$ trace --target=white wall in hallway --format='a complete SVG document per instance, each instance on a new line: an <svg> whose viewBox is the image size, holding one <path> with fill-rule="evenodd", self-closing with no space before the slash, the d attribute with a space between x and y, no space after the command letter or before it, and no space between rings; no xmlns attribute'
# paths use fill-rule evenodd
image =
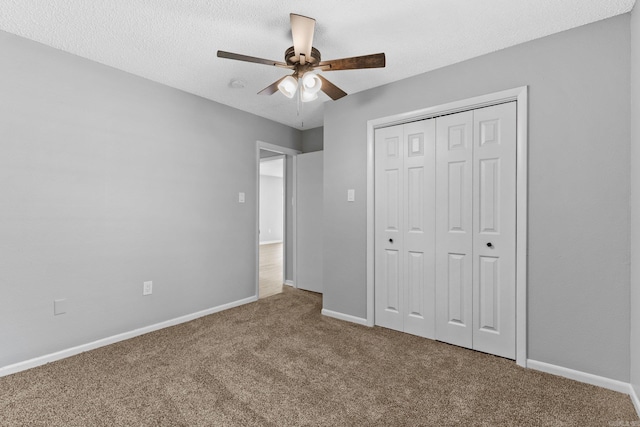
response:
<svg viewBox="0 0 640 427"><path fill-rule="evenodd" d="M260 178L260 217L259 222L260 234L259 236L261 244L267 242L282 242L284 237L283 223L284 224L283 199L284 183L282 175L284 159L270 161L262 161L260 167L261 171ZM274 171L280 170L280 176L273 176Z"/></svg>

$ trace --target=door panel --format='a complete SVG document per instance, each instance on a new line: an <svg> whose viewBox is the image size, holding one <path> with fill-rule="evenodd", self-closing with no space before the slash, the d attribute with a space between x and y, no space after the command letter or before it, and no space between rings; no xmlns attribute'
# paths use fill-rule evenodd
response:
<svg viewBox="0 0 640 427"><path fill-rule="evenodd" d="M479 296L478 300L479 312L479 322L476 324L478 329L495 333L500 333L500 322L498 309L499 305L498 296L500 292L500 283L498 279L499 263L499 258L481 256L479 259Z"/></svg>
<svg viewBox="0 0 640 427"><path fill-rule="evenodd" d="M401 171L397 169L393 169L384 171L384 185L386 188L386 209L387 213L384 219L385 229L388 232L400 232L400 187Z"/></svg>
<svg viewBox="0 0 640 427"><path fill-rule="evenodd" d="M404 267L406 282L404 296L405 300L404 327L405 332L429 338L435 338L435 293L434 228L435 213L433 209L435 197L435 120L425 120L403 125L406 145L404 201L404 217L406 225L404 231Z"/></svg>
<svg viewBox="0 0 640 427"><path fill-rule="evenodd" d="M425 280L424 273L425 267L424 269L425 258L424 253L418 252L408 252L408 256L407 261L408 265L407 274L407 302L408 310L407 315L420 318L424 316L425 312L424 295L424 287L423 285Z"/></svg>
<svg viewBox="0 0 640 427"><path fill-rule="evenodd" d="M384 265L386 273L385 281L386 285L386 298L384 299L385 305L384 310L395 314L399 314L400 308L400 261L400 256L398 250L385 250L385 263Z"/></svg>
<svg viewBox="0 0 640 427"><path fill-rule="evenodd" d="M448 256L448 273L446 286L447 296L447 310L446 321L450 324L456 324L465 327L467 320L465 310L465 254L450 254Z"/></svg>
<svg viewBox="0 0 640 427"><path fill-rule="evenodd" d="M434 218L433 205L435 194L435 124L432 120L375 130L375 259L376 265L375 278L375 323L382 326L430 338L435 337L434 322L434 259L433 245L434 235L433 224Z"/></svg>
<svg viewBox="0 0 640 427"><path fill-rule="evenodd" d="M468 348L472 348L472 250L473 246L472 219L472 209L473 147L472 143L473 129L473 113L469 111L436 118L436 193L435 216L435 263L436 285L436 339Z"/></svg>
<svg viewBox="0 0 640 427"><path fill-rule="evenodd" d="M474 151L474 169L477 175L474 180L474 202L475 209L473 217L475 234L473 252L474 260L473 283L474 315L473 348L482 351L508 358L515 359L515 323L516 238L516 109L515 102L498 105L474 110L474 140L476 144Z"/></svg>
<svg viewBox="0 0 640 427"><path fill-rule="evenodd" d="M401 204L403 184L403 169L404 165L402 153L403 129L402 125L376 130L375 137L375 324L399 331L403 331L403 314L404 308L403 294L400 287L403 282L403 263L401 259L403 244L403 216L401 210Z"/></svg>

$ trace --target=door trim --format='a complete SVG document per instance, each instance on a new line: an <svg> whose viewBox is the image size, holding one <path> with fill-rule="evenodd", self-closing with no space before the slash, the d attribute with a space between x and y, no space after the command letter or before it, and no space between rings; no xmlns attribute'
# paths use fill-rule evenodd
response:
<svg viewBox="0 0 640 427"><path fill-rule="evenodd" d="M258 140L256 143L256 149L255 153L256 159L256 210L255 233L255 296L259 299L259 245L260 203L260 150L262 149L278 153L284 156L284 176L283 183L285 187L284 202L284 212L285 222L283 232L283 247L286 248L286 242L288 237L286 223L286 204L288 203L286 196L286 182L287 178L286 165L286 155L292 156L292 193L294 198L291 221L293 221L292 234L292 283L287 285L296 287L297 276L296 261L297 255L296 232L296 217L297 213L295 196L296 194L296 187L297 167L296 156L302 153L301 151ZM283 285L286 281L287 260L285 255L283 258Z"/></svg>
<svg viewBox="0 0 640 427"><path fill-rule="evenodd" d="M528 86L515 88L449 103L371 120L367 121L367 266L366 275L367 297L367 314L366 321L368 326L374 326L375 316L374 292L375 288L374 242L375 238L374 219L374 161L374 153L375 129L411 122L512 101L516 101L516 223L516 363L525 368L527 364L527 244L528 168Z"/></svg>

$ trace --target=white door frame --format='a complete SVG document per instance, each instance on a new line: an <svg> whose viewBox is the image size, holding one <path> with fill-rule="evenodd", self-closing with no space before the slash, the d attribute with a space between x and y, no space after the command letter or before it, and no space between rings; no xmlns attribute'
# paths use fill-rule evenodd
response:
<svg viewBox="0 0 640 427"><path fill-rule="evenodd" d="M375 129L411 122L512 101L516 101L517 116L516 157L516 293L516 363L526 368L527 348L527 212L528 189L527 185L528 147L528 86L523 86L507 90L440 105L371 120L367 121L367 271L366 275L367 297L367 326L374 326L375 316L375 303L374 299L375 285L374 244L375 238L374 219L374 160Z"/></svg>
<svg viewBox="0 0 640 427"><path fill-rule="evenodd" d="M286 165L286 155L291 156L293 164L292 169L292 181L293 185L292 192L294 198L291 221L293 221L292 249L292 262L293 266L292 277L293 281L292 286L296 287L297 278L296 259L297 255L296 232L296 218L297 213L295 196L296 192L296 187L297 167L296 156L302 153L301 151L258 140L256 143L256 168L257 172L256 181L256 215L255 238L256 263L255 284L255 291L256 298L259 298L259 233L260 199L260 150L262 149L281 154L285 156L284 163L284 175L283 184L285 189L284 200L284 210L283 215L286 218L286 209L288 201L286 195L286 182L287 178ZM283 259L283 282L286 282L286 274L287 262L285 253ZM283 248L286 248L287 234L286 219L285 220L283 235Z"/></svg>

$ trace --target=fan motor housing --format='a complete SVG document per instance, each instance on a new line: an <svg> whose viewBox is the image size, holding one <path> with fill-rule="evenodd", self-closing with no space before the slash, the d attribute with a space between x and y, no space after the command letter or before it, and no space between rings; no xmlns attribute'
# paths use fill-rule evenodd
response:
<svg viewBox="0 0 640 427"><path fill-rule="evenodd" d="M306 62L312 65L317 65L321 60L321 54L317 49L312 47L311 54L311 58L306 58ZM295 50L293 46L285 50L285 62L289 65L295 65L299 64L299 60L295 62L291 60L295 55Z"/></svg>

